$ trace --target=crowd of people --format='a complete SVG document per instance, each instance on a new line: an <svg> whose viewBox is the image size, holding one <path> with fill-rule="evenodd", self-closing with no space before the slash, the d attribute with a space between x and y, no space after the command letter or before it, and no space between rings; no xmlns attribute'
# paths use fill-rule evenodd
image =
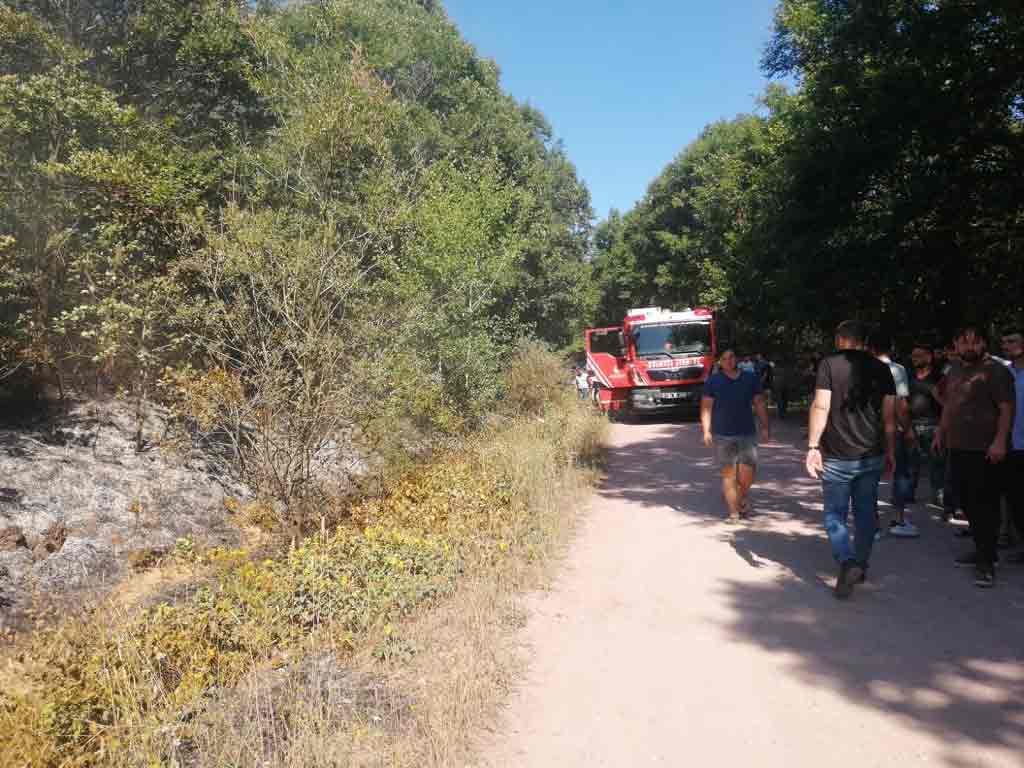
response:
<svg viewBox="0 0 1024 768"><path fill-rule="evenodd" d="M976 585L994 587L1000 547L1024 536L1024 327L1006 327L1000 337L1004 358L990 353L984 329L968 325L956 332L952 344L940 347L927 340L914 341L907 360L910 369L894 360L890 342L856 321L842 323L836 332L834 353L819 360L806 358L794 364L770 366L760 354L738 359L734 350L724 350L714 373L707 380L701 404L701 420L705 442L716 450L729 519L737 521L750 511L747 495L756 475L758 432L764 440L770 432L764 391L771 389L781 418L786 418L789 403L813 376L805 467L822 485L825 529L838 567L835 596L846 599L867 576L873 545L881 535L878 508L878 487L883 477L891 478L893 517L888 528L890 535L914 539L921 533L910 517L927 481L927 500L942 518L965 517L969 526L961 534L974 540L974 549L956 558L955 565L973 568ZM1024 563L1023 552L1008 556L1009 561ZM848 525L851 508L855 524L852 538Z"/></svg>

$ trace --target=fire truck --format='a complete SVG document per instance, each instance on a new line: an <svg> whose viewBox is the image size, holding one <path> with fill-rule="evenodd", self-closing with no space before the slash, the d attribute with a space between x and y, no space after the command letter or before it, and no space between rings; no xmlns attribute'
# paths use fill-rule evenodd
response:
<svg viewBox="0 0 1024 768"><path fill-rule="evenodd" d="M703 308L674 311L656 307L630 309L621 326L587 329L585 335L587 366L592 373L592 395L603 411L619 416L698 407L704 382L710 373L717 356L716 318L713 309Z"/></svg>

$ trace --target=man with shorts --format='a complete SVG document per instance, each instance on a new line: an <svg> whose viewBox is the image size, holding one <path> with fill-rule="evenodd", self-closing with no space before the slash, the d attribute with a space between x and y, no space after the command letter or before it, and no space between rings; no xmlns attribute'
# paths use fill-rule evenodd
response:
<svg viewBox="0 0 1024 768"><path fill-rule="evenodd" d="M836 353L822 360L817 373L814 398L809 419L809 442L805 464L810 477L821 480L824 504L824 524L839 571L833 593L838 599L849 598L855 585L865 580L877 526L878 486L883 473L890 476L895 468L896 442L896 391L894 379L889 367L865 350L866 330L861 323L846 320L836 330ZM855 523L855 540L852 548L847 522L852 501Z"/></svg>
<svg viewBox="0 0 1024 768"><path fill-rule="evenodd" d="M705 383L701 405L701 420L705 445L714 447L722 478L722 488L730 522L750 513L748 493L754 481L757 458L758 439L754 418L756 409L762 442L769 440L769 421L760 379L756 374L739 368L734 350L726 349L719 358L719 370L711 375Z"/></svg>

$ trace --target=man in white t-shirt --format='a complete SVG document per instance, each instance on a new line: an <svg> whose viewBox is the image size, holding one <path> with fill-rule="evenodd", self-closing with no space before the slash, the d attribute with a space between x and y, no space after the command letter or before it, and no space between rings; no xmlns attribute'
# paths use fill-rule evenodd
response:
<svg viewBox="0 0 1024 768"><path fill-rule="evenodd" d="M575 381L579 400L587 400L589 389L589 378L586 370L582 368L576 368Z"/></svg>

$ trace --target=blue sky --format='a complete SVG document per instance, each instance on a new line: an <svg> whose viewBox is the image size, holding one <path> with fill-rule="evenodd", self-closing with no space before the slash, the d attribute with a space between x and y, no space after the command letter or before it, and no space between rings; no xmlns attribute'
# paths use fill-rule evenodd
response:
<svg viewBox="0 0 1024 768"><path fill-rule="evenodd" d="M449 16L481 55L494 59L501 69L503 88L519 100L528 102L544 112L591 192L596 217L605 218L611 206L626 211L645 193L648 183L710 122L752 110L766 82L758 67L762 51L769 38L775 0L641 0L635 3L604 0L443 0Z"/></svg>

